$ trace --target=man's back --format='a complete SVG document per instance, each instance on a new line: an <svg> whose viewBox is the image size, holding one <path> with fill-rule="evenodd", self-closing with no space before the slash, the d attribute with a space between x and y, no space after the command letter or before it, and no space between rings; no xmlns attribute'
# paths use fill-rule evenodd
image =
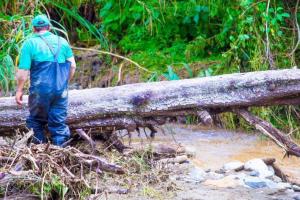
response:
<svg viewBox="0 0 300 200"><path fill-rule="evenodd" d="M24 42L21 52L20 56L19 69L29 70L33 61L41 62L48 61L54 61L54 55L58 50L58 42L60 42L60 46L59 53L57 59L58 63L65 63L68 58L73 57L72 51L69 44L68 43L65 39L59 36L57 36L52 33L48 31L41 34L34 34L28 39ZM54 52L53 53L49 47L50 46L51 46ZM59 39L60 41L57 40Z"/></svg>

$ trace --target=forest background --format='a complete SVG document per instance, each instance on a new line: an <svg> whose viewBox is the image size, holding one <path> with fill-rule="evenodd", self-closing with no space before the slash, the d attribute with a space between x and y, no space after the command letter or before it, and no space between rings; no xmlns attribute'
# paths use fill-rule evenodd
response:
<svg viewBox="0 0 300 200"><path fill-rule="evenodd" d="M123 67L129 72L139 73L139 81L177 80L183 78L202 77L230 73L289 68L299 65L300 59L299 0L170 0L27 0L0 0L0 96L12 95L15 87L15 72L17 68L18 57L22 43L32 33L31 20L36 14L45 13L51 17L54 32L67 38L74 47L86 48L77 51L87 51L87 47L97 52L103 66L115 72L115 76L111 82L111 86L117 85L120 78L118 74ZM300 106L275 106L264 108L253 108L252 112L269 121L279 128L299 139L300 135ZM224 127L234 129L242 128L248 130L252 129L232 114L221 115L221 121ZM195 123L198 119L187 117L186 123ZM78 67L80 71L81 66L79 61ZM104 76L100 72L97 76ZM121 55L117 58L114 54Z"/></svg>

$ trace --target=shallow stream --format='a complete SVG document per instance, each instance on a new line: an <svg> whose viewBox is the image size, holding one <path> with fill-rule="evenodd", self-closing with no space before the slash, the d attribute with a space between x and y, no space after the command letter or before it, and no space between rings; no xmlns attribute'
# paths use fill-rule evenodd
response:
<svg viewBox="0 0 300 200"><path fill-rule="evenodd" d="M181 144L186 150L194 155L191 161L194 166L207 171L209 170L214 171L220 169L225 164L234 161L238 161L245 162L252 159L259 158L276 158L276 163L290 178L294 182L300 184L300 158L292 157L284 157L284 151L274 143L274 142L263 137L259 134L251 133L235 132L222 129L209 129L197 126L187 126L172 124L166 124L156 136L153 143L164 144ZM252 189L240 187L228 188L221 188L204 185L190 185L182 184L182 188L181 192L177 192L171 199L203 199L207 200L224 199L295 199L299 198L298 193L288 192L281 192L263 188L261 189Z"/></svg>
<svg viewBox="0 0 300 200"><path fill-rule="evenodd" d="M280 167L284 168L292 173L300 179L300 158L293 157L284 157L284 151L272 141L264 138L259 134L253 134L223 130L209 129L192 126L182 126L171 124L169 124L164 126L165 134L163 136L160 132L156 137L155 141L161 143L166 143L175 142L179 143L189 151L194 152L195 158L191 161L196 165L206 169L208 168L213 170L218 169L225 163L236 160L244 162L254 158L276 158L276 162Z"/></svg>

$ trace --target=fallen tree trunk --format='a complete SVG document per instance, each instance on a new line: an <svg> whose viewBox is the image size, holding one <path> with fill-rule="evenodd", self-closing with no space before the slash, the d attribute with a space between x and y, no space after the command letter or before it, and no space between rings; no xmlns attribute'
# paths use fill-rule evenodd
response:
<svg viewBox="0 0 300 200"><path fill-rule="evenodd" d="M227 111L233 108L255 106L282 105L300 104L300 69L291 69L289 70L279 70L226 75L210 77L181 80L134 84L107 88L97 88L81 90L73 90L69 92L70 101L69 108L68 123L71 129L100 128L104 130L113 130L126 129L130 131L136 130L139 127L150 127L165 123L166 117L179 116L190 114L198 115L203 110L209 113ZM23 97L25 102L23 108L18 108L13 97L0 98L0 135L11 134L17 129L21 129L25 127L25 119L28 114L27 103L27 96Z"/></svg>
<svg viewBox="0 0 300 200"><path fill-rule="evenodd" d="M286 151L287 156L292 155L296 155L294 156L300 157L300 148L296 143L292 141L290 137L274 127L268 122L261 119L260 118L253 115L248 111L245 109L236 109L232 112L234 112L242 117L250 124L254 126L257 130L261 132L265 135L269 137L274 141L282 148Z"/></svg>

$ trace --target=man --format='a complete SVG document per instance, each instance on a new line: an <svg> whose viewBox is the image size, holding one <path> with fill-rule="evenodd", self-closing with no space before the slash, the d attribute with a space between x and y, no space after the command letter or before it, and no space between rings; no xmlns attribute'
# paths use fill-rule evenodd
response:
<svg viewBox="0 0 300 200"><path fill-rule="evenodd" d="M28 76L29 71L30 73L29 104L30 114L26 121L27 127L33 129L34 133L33 143L46 143L47 139L45 135L45 129L47 125L51 136L52 144L60 146L69 139L70 133L69 129L65 122L67 116L68 98L68 83L75 73L76 63L70 46L66 40L49 32L50 28L50 22L46 15L37 15L32 21L34 34L24 42L21 51L18 71L16 76L17 80L16 103L22 105L23 88Z"/></svg>

